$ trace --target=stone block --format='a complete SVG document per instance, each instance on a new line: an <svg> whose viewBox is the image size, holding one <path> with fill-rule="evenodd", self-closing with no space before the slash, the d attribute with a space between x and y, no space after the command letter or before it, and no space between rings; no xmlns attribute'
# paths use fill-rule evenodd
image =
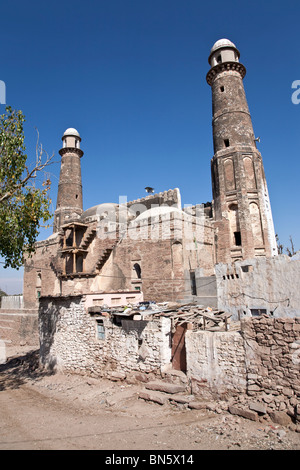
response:
<svg viewBox="0 0 300 470"><path fill-rule="evenodd" d="M206 409L206 404L205 402L195 401L191 401L188 403L188 407L192 409L201 410Z"/></svg>
<svg viewBox="0 0 300 470"><path fill-rule="evenodd" d="M120 372L114 371L108 373L108 377L109 379L114 381L123 380L126 378L126 374L124 372Z"/></svg>
<svg viewBox="0 0 300 470"><path fill-rule="evenodd" d="M258 420L258 416L256 412L254 411L243 408L238 407L234 405L230 405L228 408L228 411L232 414L240 416L251 420L256 421Z"/></svg>
<svg viewBox="0 0 300 470"><path fill-rule="evenodd" d="M173 395L169 397L170 402L171 401L176 401L174 402L185 404L190 402L195 399L193 395L185 395L171 394Z"/></svg>
<svg viewBox="0 0 300 470"><path fill-rule="evenodd" d="M147 401L151 401L157 403L161 405L163 405L167 402L168 398L167 396L157 392L153 392L141 391L139 394L139 398L143 399Z"/></svg>
<svg viewBox="0 0 300 470"><path fill-rule="evenodd" d="M175 394L183 392L186 390L186 387L182 385L162 382L150 382L145 385L147 389L154 390L171 394Z"/></svg>
<svg viewBox="0 0 300 470"><path fill-rule="evenodd" d="M260 414L266 414L267 411L265 406L261 403L255 402L253 402L249 404L249 406L250 410L254 411Z"/></svg>
<svg viewBox="0 0 300 470"><path fill-rule="evenodd" d="M289 415L286 412L282 411L271 411L268 413L271 419L274 423L279 424L283 426L287 426L291 423L291 419Z"/></svg>

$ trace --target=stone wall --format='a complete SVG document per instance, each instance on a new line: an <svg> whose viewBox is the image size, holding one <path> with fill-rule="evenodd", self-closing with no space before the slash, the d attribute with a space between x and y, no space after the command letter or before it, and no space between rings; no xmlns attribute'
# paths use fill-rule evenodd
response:
<svg viewBox="0 0 300 470"><path fill-rule="evenodd" d="M254 258L242 261L237 261L232 264L219 264L215 266L217 282L218 304L218 308L226 311L232 314L235 319L242 318L245 316L257 315L259 313L266 313L275 317L300 317L300 260L294 259L284 255L268 258Z"/></svg>
<svg viewBox="0 0 300 470"><path fill-rule="evenodd" d="M238 332L220 332L198 331L187 331L186 336L187 364L187 375L191 381L192 393L204 397L227 398L230 396L246 392L246 377L245 354L243 339Z"/></svg>
<svg viewBox="0 0 300 470"><path fill-rule="evenodd" d="M23 295L5 295L0 298L0 301L1 309L22 309L24 305L23 300Z"/></svg>
<svg viewBox="0 0 300 470"><path fill-rule="evenodd" d="M38 299L40 295L50 294L59 294L61 291L61 286L56 274L58 267L56 264L58 259L57 253L60 246L59 243L59 236L56 234L50 236L47 240L35 243L35 253L31 256L26 258L24 268L23 295L25 308L38 308Z"/></svg>
<svg viewBox="0 0 300 470"><path fill-rule="evenodd" d="M254 400L259 409L269 413L282 412L296 420L300 419L300 318L273 318L262 316L255 318L247 318L242 321L240 330L219 332L187 330L185 336L187 375L188 383L193 395L207 399L227 400L234 398L238 401L243 397ZM150 375L163 377L164 372L173 368L171 355L172 345L171 322L169 318L142 320L115 316L111 317L108 313L88 313L86 296L78 296L64 297L41 297L40 302L39 317L41 361L45 366L67 372L119 379Z"/></svg>
<svg viewBox="0 0 300 470"><path fill-rule="evenodd" d="M187 372L191 385L192 393L203 398L228 399L236 396L237 401L245 402L249 401L255 410L272 415L282 423L286 423L291 419L295 421L300 421L300 318L270 318L265 316L254 318L246 318L241 323L241 331L216 332L200 331L187 331L186 336L187 360Z"/></svg>
<svg viewBox="0 0 300 470"><path fill-rule="evenodd" d="M262 402L270 411L285 411L291 416L295 416L295 412L300 420L300 318L277 318L259 317L261 318L246 319L241 322L242 327L241 331L244 341L246 366L247 372L247 394L252 397L257 401Z"/></svg>
<svg viewBox="0 0 300 470"><path fill-rule="evenodd" d="M116 320L116 325L109 317L88 314L85 304L85 296L73 296L62 298L41 297L40 302L39 317L40 321L41 361L45 365L65 372L69 372L111 377L123 377L131 373L156 373L162 365L170 363L171 357L171 352L169 335L170 329L170 320L165 318L158 321L149 321L126 319ZM100 319L104 324L103 338L98 338L97 323Z"/></svg>
<svg viewBox="0 0 300 470"><path fill-rule="evenodd" d="M12 346L27 345L39 348L38 318L38 312L33 310L6 310L2 309L0 312L0 338L5 344L8 347Z"/></svg>

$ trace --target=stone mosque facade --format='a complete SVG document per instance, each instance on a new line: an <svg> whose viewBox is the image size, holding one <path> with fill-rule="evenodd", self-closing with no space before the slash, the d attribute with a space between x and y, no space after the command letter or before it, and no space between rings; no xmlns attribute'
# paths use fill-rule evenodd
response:
<svg viewBox="0 0 300 470"><path fill-rule="evenodd" d="M225 38L214 43L208 59L210 67L206 79L212 90L212 123L214 154L211 160L212 202L182 208L179 188L155 194L150 192L147 197L133 201L120 200L118 204L101 202L95 206L84 210L81 167L84 162L80 133L71 127L64 132L62 139L60 175L52 235L48 239L36 243L36 250L33 256L25 260L24 285L24 305L28 308L34 308L41 296L65 296L94 293L100 303L111 305L139 301L178 301L183 302L195 300L205 305L212 305L215 294L213 290L216 265L220 263L233 264L237 261L261 257L270 258L277 254L277 250L271 210L262 158L257 146L243 84L246 70L240 61L240 53L234 44Z"/></svg>

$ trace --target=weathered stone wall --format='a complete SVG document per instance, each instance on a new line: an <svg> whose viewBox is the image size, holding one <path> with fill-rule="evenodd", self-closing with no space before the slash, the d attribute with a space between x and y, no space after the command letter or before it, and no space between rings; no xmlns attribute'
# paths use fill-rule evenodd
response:
<svg viewBox="0 0 300 470"><path fill-rule="evenodd" d="M300 260L292 259L285 255L275 256L277 257L264 258L266 257L249 259L242 261L237 261L233 264L219 264L215 266L217 282L218 302L218 308L226 311L232 314L235 319L255 314L260 310L265 309L266 313L276 317L300 317Z"/></svg>
<svg viewBox="0 0 300 470"><path fill-rule="evenodd" d="M241 331L216 332L187 330L185 336L187 371L187 376L193 395L209 399L228 399L234 397L248 397L268 413L282 412L296 420L300 420L300 318L272 318L262 316L258 318L247 318L241 321ZM144 373L158 375L171 368L171 322L169 318L162 318L150 321L119 318L88 313L85 296L70 296L68 297L44 297L40 298L39 320L41 361L46 366L67 372L102 376L114 379L136 377ZM99 338L99 321L103 327Z"/></svg>
<svg viewBox="0 0 300 470"><path fill-rule="evenodd" d="M149 321L122 319L120 325L114 324L109 317L91 316L85 307L85 296L75 296L57 299L48 297L41 298L39 311L41 350L41 359L43 364L60 370L94 375L98 376L121 377L131 373L160 371L161 366L170 363L171 357L171 352L169 335L170 329L170 320L164 318L160 321ZM97 338L97 322L101 317L104 327L104 339Z"/></svg>
<svg viewBox="0 0 300 470"><path fill-rule="evenodd" d="M206 398L226 399L236 396L239 400L243 397L251 400L253 409L272 415L282 423L286 423L290 419L300 422L300 318L269 318L265 315L258 318L246 318L241 323L241 331L224 332L192 331L187 331L186 336L187 360L187 374L190 380L193 394Z"/></svg>
<svg viewBox="0 0 300 470"><path fill-rule="evenodd" d="M38 317L38 312L22 310L1 310L0 313L0 339L5 343L7 347L12 346L27 345L39 348Z"/></svg>
<svg viewBox="0 0 300 470"><path fill-rule="evenodd" d="M193 394L208 397L224 398L241 393L246 393L246 377L245 354L243 339L238 332L220 332L198 331L187 331L186 336L187 364L187 374L191 381L192 389Z"/></svg>
<svg viewBox="0 0 300 470"><path fill-rule="evenodd" d="M50 236L46 241L37 242L35 246L37 251L25 260L24 271L23 292L24 304L24 308L38 308L38 301L39 295L59 294L61 289L59 280L57 277L57 270L62 268L57 254L60 247L59 242L59 237L57 234Z"/></svg>
<svg viewBox="0 0 300 470"><path fill-rule="evenodd" d="M272 318L262 317L260 318L245 319L241 323L242 328L241 331L244 341L246 366L247 370L247 394L253 397L257 401L264 403L267 408L272 411L285 411L291 416L295 417L295 412L300 421L300 318Z"/></svg>
<svg viewBox="0 0 300 470"><path fill-rule="evenodd" d="M23 302L23 295L5 295L0 298L0 303L1 309L22 309L24 305Z"/></svg>

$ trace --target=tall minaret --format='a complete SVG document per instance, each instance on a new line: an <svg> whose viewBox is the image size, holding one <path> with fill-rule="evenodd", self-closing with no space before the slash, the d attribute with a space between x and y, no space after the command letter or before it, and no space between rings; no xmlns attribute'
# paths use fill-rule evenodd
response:
<svg viewBox="0 0 300 470"><path fill-rule="evenodd" d="M82 185L81 176L81 164L80 160L83 155L83 152L80 148L81 139L77 130L73 128L68 128L64 133L62 138L63 146L59 152L61 156L61 165L56 208L54 215L54 232L58 232L62 225L77 218L82 214L83 210Z"/></svg>
<svg viewBox="0 0 300 470"><path fill-rule="evenodd" d="M207 74L207 82L212 87L213 133L214 155L211 162L213 197L213 206L216 231L216 262L228 263L240 259L252 258L256 256L270 256L277 255L277 248L271 210L261 154L256 147L256 142L243 84L243 79L246 73L246 69L239 61L240 53L234 44L226 39L221 39L215 43L210 52L209 61L211 68Z"/></svg>

